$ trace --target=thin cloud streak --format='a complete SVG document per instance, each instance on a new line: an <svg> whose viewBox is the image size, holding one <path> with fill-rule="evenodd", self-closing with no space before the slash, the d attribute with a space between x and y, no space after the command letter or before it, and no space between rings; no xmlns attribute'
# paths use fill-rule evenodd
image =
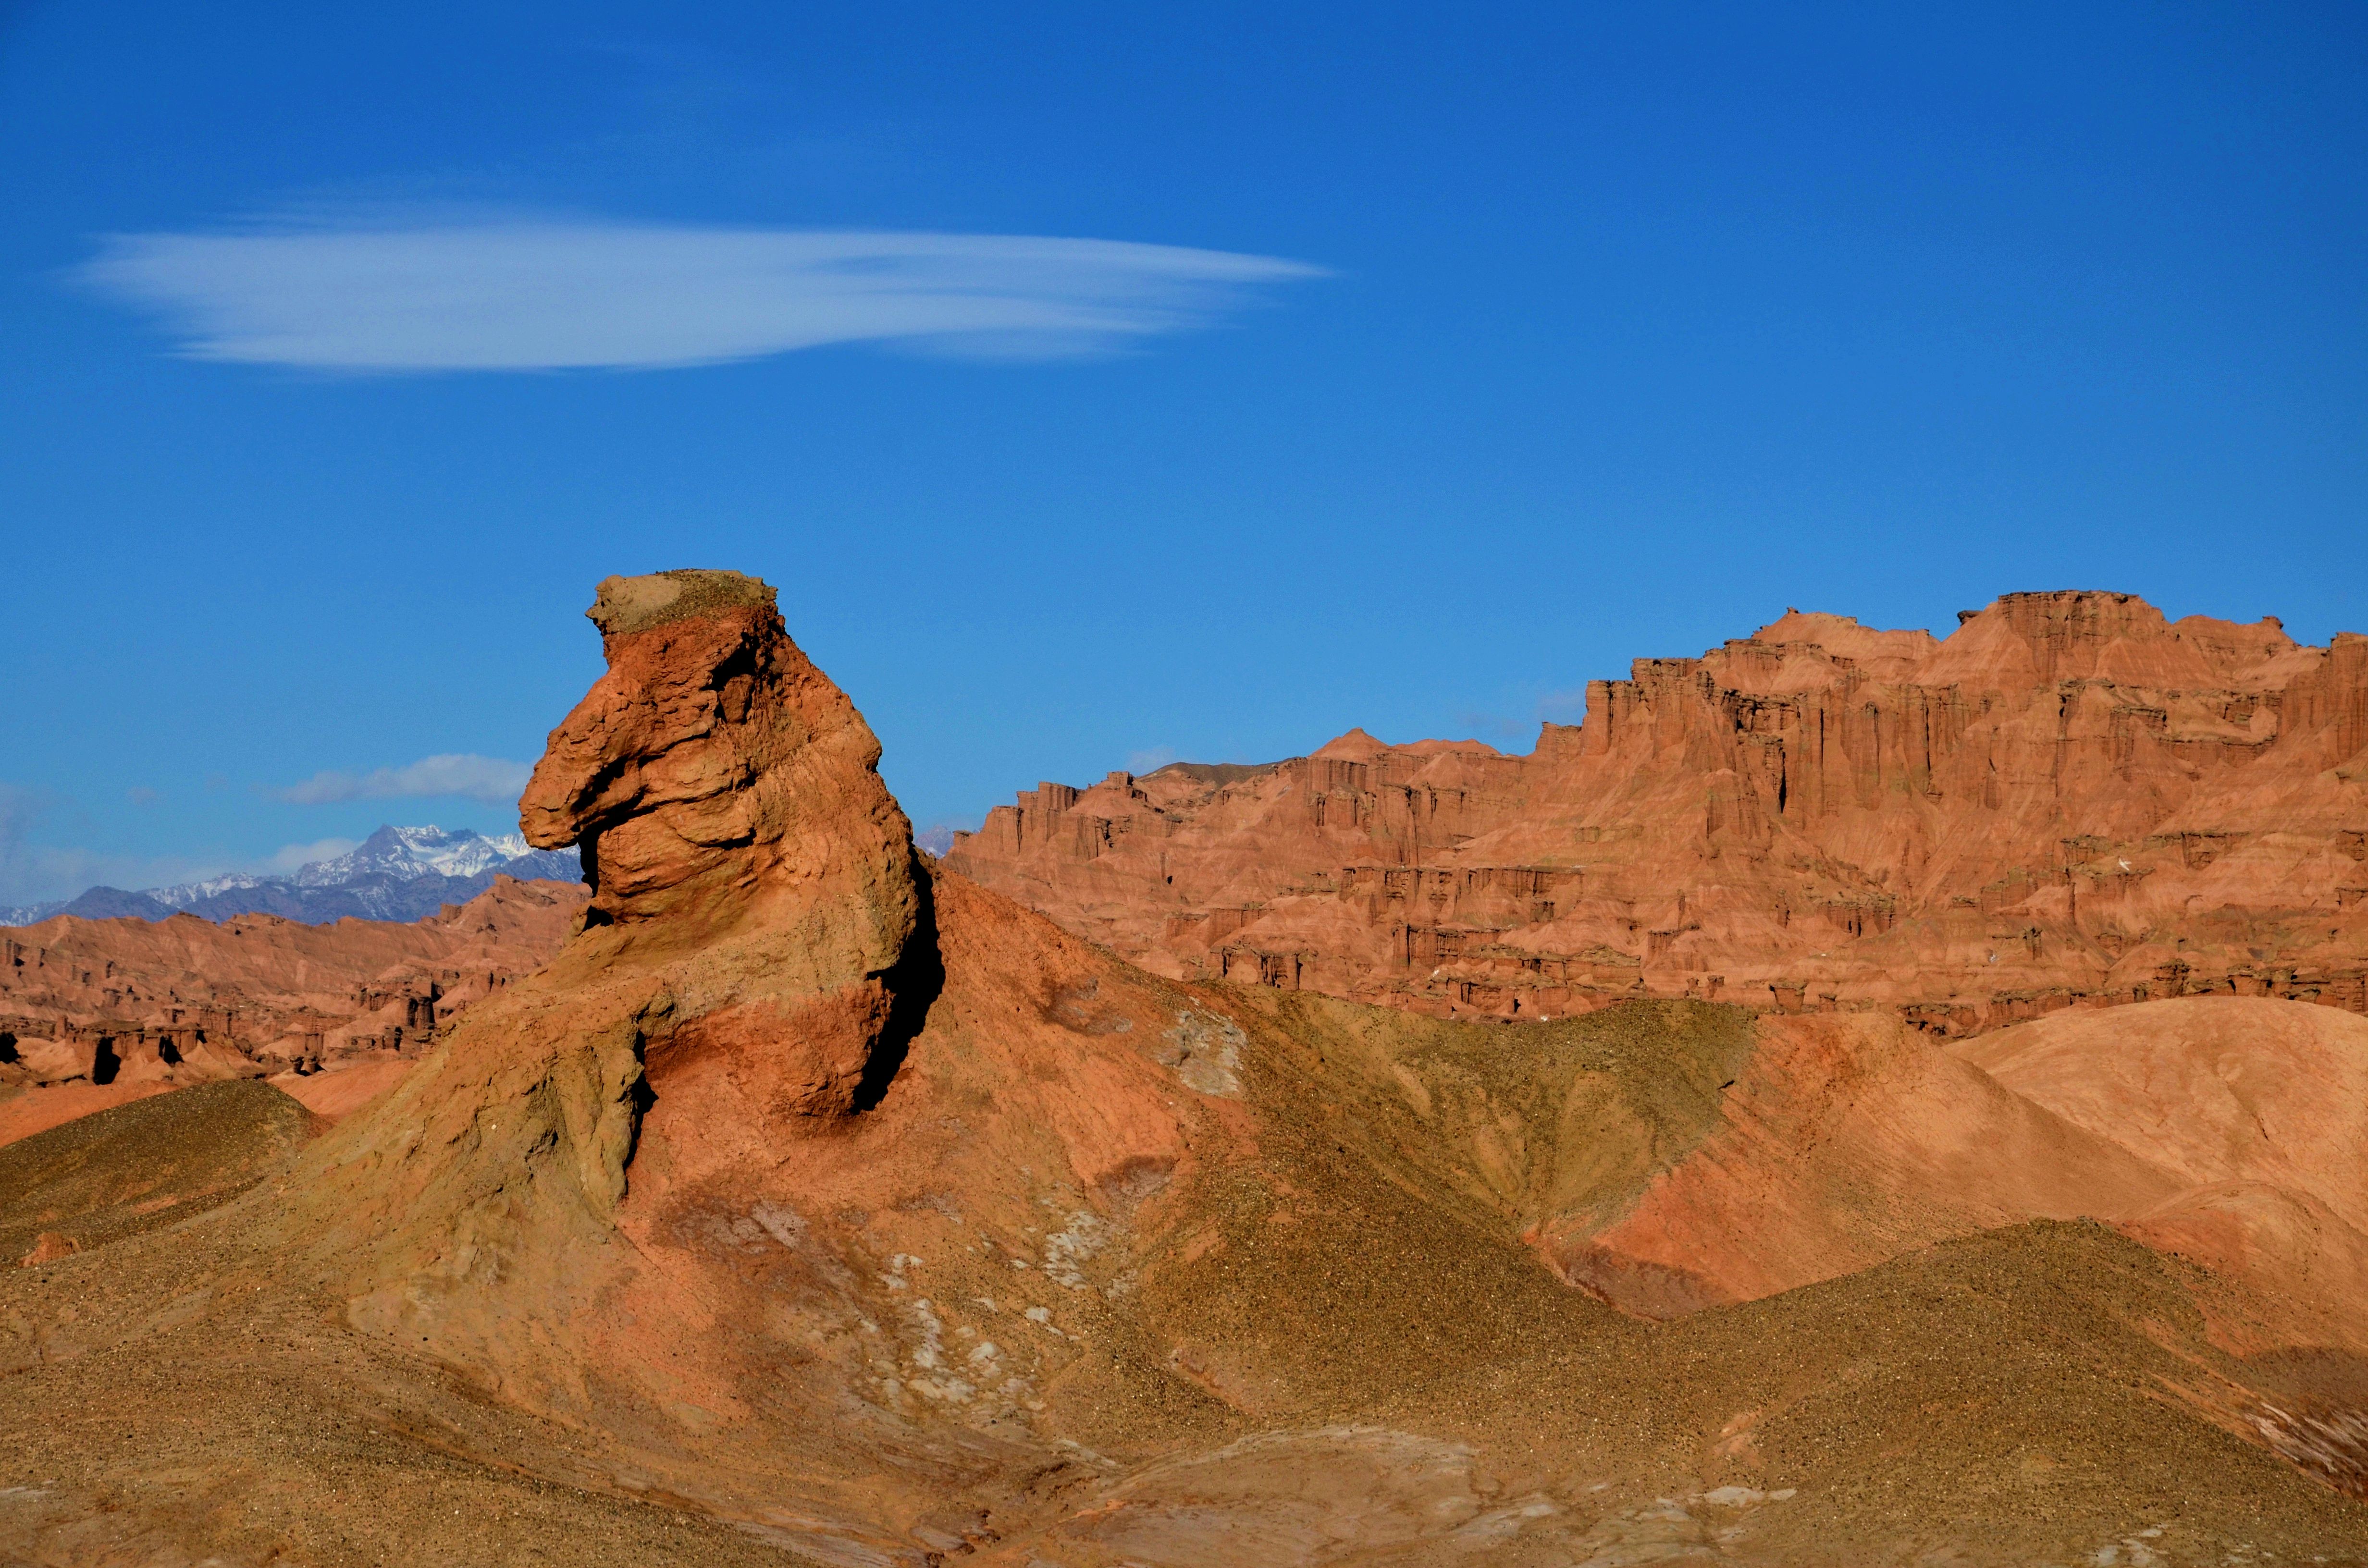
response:
<svg viewBox="0 0 2368 1568"><path fill-rule="evenodd" d="M1256 286L1326 275L1323 268L1274 257L1126 242L996 235L668 226L589 220L453 220L450 216L287 225L222 233L149 233L115 236L74 276L85 286L159 315L187 358L359 372L666 368L740 360L842 342L895 343L968 357L1037 358L1108 351L1133 341L1201 326L1251 301Z"/></svg>
<svg viewBox="0 0 2368 1568"><path fill-rule="evenodd" d="M495 805L515 805L531 773L529 764L468 754L446 754L429 756L401 767L381 767L366 774L325 770L304 781L275 793L278 799L294 804L320 804L368 800L456 796Z"/></svg>

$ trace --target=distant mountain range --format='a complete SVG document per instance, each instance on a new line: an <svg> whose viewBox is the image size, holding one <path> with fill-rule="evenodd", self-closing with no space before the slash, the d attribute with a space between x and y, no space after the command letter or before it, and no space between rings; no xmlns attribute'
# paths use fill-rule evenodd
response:
<svg viewBox="0 0 2368 1568"><path fill-rule="evenodd" d="M302 866L290 875L265 877L235 873L176 886L133 891L95 886L73 900L0 909L0 926L25 926L62 915L96 918L128 916L159 920L182 910L217 922L244 914L268 914L309 924L324 924L348 916L407 922L434 915L443 903L463 902L490 886L497 873L526 880L581 881L582 871L576 850L538 851L517 834L490 836L469 830L387 825L347 854Z"/></svg>

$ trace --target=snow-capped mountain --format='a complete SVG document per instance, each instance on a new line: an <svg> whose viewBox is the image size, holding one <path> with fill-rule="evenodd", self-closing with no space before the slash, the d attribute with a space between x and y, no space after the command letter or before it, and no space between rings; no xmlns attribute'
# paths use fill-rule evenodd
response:
<svg viewBox="0 0 2368 1568"><path fill-rule="evenodd" d="M291 878L300 886L341 887L369 876L381 875L403 879L429 875L469 878L534 853L521 835L484 835L470 830L447 830L432 826L382 826L359 846L345 855L300 868Z"/></svg>
<svg viewBox="0 0 2368 1568"><path fill-rule="evenodd" d="M242 914L265 913L317 925L349 916L386 920L413 920L435 914L443 903L462 902L491 885L496 873L525 879L581 880L581 864L575 850L536 851L518 835L484 835L471 830L386 825L347 854L305 865L285 877L232 873L180 885L131 892L106 887L91 888L74 900L0 910L0 926L25 926L63 914L96 918L127 915L156 919L185 910L216 921Z"/></svg>
<svg viewBox="0 0 2368 1568"><path fill-rule="evenodd" d="M247 873L228 873L199 881L145 891L143 894L174 908L186 908L207 898L258 886L269 879Z"/></svg>

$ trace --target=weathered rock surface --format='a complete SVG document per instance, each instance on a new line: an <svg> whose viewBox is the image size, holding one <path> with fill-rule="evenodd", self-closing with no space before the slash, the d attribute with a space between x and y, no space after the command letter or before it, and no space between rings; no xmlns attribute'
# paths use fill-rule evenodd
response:
<svg viewBox="0 0 2368 1568"><path fill-rule="evenodd" d="M586 896L579 885L502 880L470 902L413 924L345 920L317 927L259 915L216 923L184 913L161 921L61 917L0 933L0 1144L110 1105L198 1082L272 1074L335 1074L365 1062L415 1061L463 1008L540 965L556 951Z"/></svg>
<svg viewBox="0 0 2368 1568"><path fill-rule="evenodd" d="M1667 1318L1848 1275L1916 1249L2038 1218L2103 1221L2165 1254L2200 1262L2245 1290L2249 1316L2215 1316L2222 1343L2252 1355L2310 1346L2368 1355L2356 1304L2368 1303L2368 1221L2359 1173L2368 1170L2368 1021L2340 1011L2275 999L2203 997L2056 1015L1941 1051L1887 1014L1761 1017L1748 1045L1718 1059L1719 1087L1694 1083L1691 1115L1663 1119L1650 1140L1622 1130L1647 1119L1633 1088L1609 1105L1594 1095L1583 1119L1529 1117L1519 1137L1529 1168L1510 1188L1526 1239L1558 1275L1633 1313ZM1490 1153L1469 1142L1486 1123L1469 1114L1431 1128L1428 1141L1469 1169L1490 1170ZM1624 1143L1639 1152L1612 1180L1611 1152Z"/></svg>
<svg viewBox="0 0 2368 1568"><path fill-rule="evenodd" d="M1591 682L1581 726L1546 725L1530 756L1504 756L1475 741L1386 745L1355 730L1304 757L1266 767L1179 765L1079 788L1046 782L955 842L945 863L1161 974L1302 988L1452 1017L1554 1017L1624 997L1690 995L1791 1012L1880 1006L1943 1038L1961 1038L2059 1008L2203 994L2278 996L2368 1009L2368 637L2340 633L2328 648L2297 645L2272 619L2245 626L2195 616L2175 622L2129 595L2066 592L2012 595L1965 617L1947 640L1799 611L1697 658L1637 660L1629 680Z"/></svg>
<svg viewBox="0 0 2368 1568"><path fill-rule="evenodd" d="M308 1115L290 1098L265 1082L233 1080L190 1086L188 1093L124 1107L114 1114L87 1118L15 1141L0 1150L0 1267L41 1266L138 1233L172 1224L228 1200L284 1165L288 1153L311 1135Z"/></svg>
<svg viewBox="0 0 2368 1568"><path fill-rule="evenodd" d="M711 1058L764 1076L768 1105L803 1114L851 1111L871 1074L890 1069L883 1047L903 984L923 1006L928 974L904 975L905 956L927 915L908 824L876 772L880 744L851 703L787 638L768 586L728 572L678 572L604 581L589 616L600 627L609 669L556 732L520 802L528 839L543 849L579 845L592 892L586 939L570 952L567 975L665 968L688 947L700 958L667 992L666 1040L651 1076Z"/></svg>
<svg viewBox="0 0 2368 1568"><path fill-rule="evenodd" d="M1667 1317L1726 1301L1756 1299L1868 1267L1915 1248L2034 1219L2125 1218L2147 1211L2186 1189L2179 1178L2145 1157L2075 1126L1926 1043L1891 1017L1764 1019L1750 1054L1719 1098L1717 1125L1608 1216L1600 1207L1547 1215L1531 1232L1555 1272L1630 1311Z"/></svg>
<svg viewBox="0 0 2368 1568"><path fill-rule="evenodd" d="M2164 1145L2082 1108L2062 1051L2012 1052L2029 1096L1889 1017L1771 1017L1702 1000L1645 998L1522 1028L1149 973L915 852L861 719L787 638L763 585L719 573L604 584L609 675L557 733L524 807L538 843L578 838L598 882L583 927L551 963L469 1009L419 1065L227 1206L89 1246L62 1211L84 1190L120 1211L134 1190L78 1169L10 1211L39 1228L25 1267L0 1270L0 1556L168 1562L746 1562L751 1542L797 1561L863 1565L1622 1564L1684 1557L1757 1563L2368 1561L2368 1361L2276 1295L2351 1311L2337 1275L2264 1278L2245 1256L2196 1264L2132 1239L2183 1197L2349 1153L2343 1118L2297 1121L2254 1084L2233 1090L2293 1155L2206 1160L2242 1119L2224 1107ZM2305 1030L2289 1058L2345 1085L2350 1036ZM2096 1045L2185 1062L2197 1047ZM74 1147L119 1146L104 1121L94 1118ZM2154 1009L2096 1015L2145 1032Z"/></svg>
<svg viewBox="0 0 2368 1568"><path fill-rule="evenodd" d="M916 923L910 827L876 773L880 745L851 703L786 637L768 586L730 572L686 571L603 581L588 616L601 630L609 670L556 732L520 802L523 832L537 848L579 847L593 892L591 922L631 926L681 913L688 935L712 938L744 919L802 926L819 974L838 964L874 973L894 964Z"/></svg>
<svg viewBox="0 0 2368 1568"><path fill-rule="evenodd" d="M355 1310L375 1330L483 1341L471 1358L569 1383L586 1375L581 1363L552 1361L546 1339L513 1339L531 1319L502 1300L523 1290L538 1311L586 1312L601 1292L635 1290L606 1240L613 1224L672 1263L637 1278L655 1296L625 1315L651 1327L613 1348L615 1365L655 1370L712 1306L687 1307L672 1294L683 1258L672 1211L712 1187L743 1203L789 1187L780 1171L803 1140L838 1135L855 1113L876 1104L941 982L934 916L906 821L876 773L879 744L858 712L786 636L768 586L731 573L687 572L604 581L592 611L610 667L552 738L520 804L526 835L542 848L579 845L592 894L582 929L551 965L464 1019L453 1049L431 1060L351 1131L325 1143L317 1187L331 1222L381 1282ZM606 1340L619 1332L606 1312L582 1328ZM636 1161L632 1207L625 1210L627 1162Z"/></svg>

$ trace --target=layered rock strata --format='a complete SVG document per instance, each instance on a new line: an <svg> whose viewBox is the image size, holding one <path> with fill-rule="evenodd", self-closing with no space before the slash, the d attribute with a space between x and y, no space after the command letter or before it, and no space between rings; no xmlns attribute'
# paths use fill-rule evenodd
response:
<svg viewBox="0 0 2368 1568"><path fill-rule="evenodd" d="M2175 622L2125 594L2009 594L1941 639L1799 611L1697 658L1637 660L1628 680L1590 682L1581 725L1545 724L1531 756L1506 756L1474 741L1388 745L1355 730L1306 756L1266 767L1175 765L1142 778L1118 772L1086 789L1046 782L955 842L945 862L1163 974L1319 991L1447 1016L1554 1017L1631 996L1693 996L1789 1012L1882 1006L1939 1036L1962 1037L2064 1007L2208 994L2286 997L2368 1012L2368 636L2300 646L2271 618L2248 626L2193 616Z"/></svg>
<svg viewBox="0 0 2368 1568"><path fill-rule="evenodd" d="M367 1062L416 1059L461 1010L543 963L557 949L584 904L585 891L575 884L501 880L472 900L412 924L347 920L314 926L267 915L242 915L220 924L184 913L160 921L60 917L0 934L0 1141L139 1094L222 1078L332 1072Z"/></svg>
<svg viewBox="0 0 2368 1568"><path fill-rule="evenodd" d="M926 915L909 824L877 774L880 744L849 700L787 638L769 587L734 573L687 571L603 581L589 616L601 630L609 670L556 732L520 802L523 829L538 848L579 847L592 893L578 965L662 963L678 949L743 939L744 963L721 991L712 973L680 986L668 1023L670 1057L721 1053L764 1063L797 1110L846 1112L856 1105L891 1024L902 965Z"/></svg>
<svg viewBox="0 0 2368 1568"><path fill-rule="evenodd" d="M2368 1542L2368 1429L2355 1271L2309 1231L2218 1217L2349 1215L2361 1158L2358 1098L2368 1022L2271 998L2188 1000L2044 1020L1981 1059L1934 1049L1894 1017L1770 1017L1702 1001L1648 999L1514 1030L1294 992L1162 979L916 854L861 719L788 639L763 584L706 572L609 582L596 608L611 668L554 738L523 808L541 841L577 838L599 881L583 927L550 964L470 1009L416 1069L231 1202L111 1241L157 1194L76 1164L171 1100L51 1133L18 1160L70 1177L0 1198L0 1222L34 1234L23 1268L0 1271L0 1557L158 1561L728 1562L734 1541L848 1564L1623 1563L1705 1551L1733 1562L2267 1562Z"/></svg>
<svg viewBox="0 0 2368 1568"><path fill-rule="evenodd" d="M547 969L466 1019L450 1050L404 1083L324 1176L338 1229L360 1224L350 1244L380 1284L356 1307L358 1323L500 1341L521 1321L495 1298L541 1290L535 1311L577 1311L596 1290L630 1290L619 1253L598 1250L612 1224L664 1226L711 1184L759 1192L799 1140L829 1134L877 1102L940 983L934 915L906 821L876 772L880 745L851 703L788 638L767 585L732 573L689 571L603 581L589 616L600 629L609 669L552 736L521 801L522 829L538 847L579 846L591 895L580 931ZM583 1373L511 1343L482 1358L572 1382ZM674 1313L663 1267L640 1313L657 1324ZM634 1209L625 1213L626 1165L635 1162ZM484 1265L508 1256L491 1297ZM640 1235L655 1254L674 1250L665 1238Z"/></svg>

